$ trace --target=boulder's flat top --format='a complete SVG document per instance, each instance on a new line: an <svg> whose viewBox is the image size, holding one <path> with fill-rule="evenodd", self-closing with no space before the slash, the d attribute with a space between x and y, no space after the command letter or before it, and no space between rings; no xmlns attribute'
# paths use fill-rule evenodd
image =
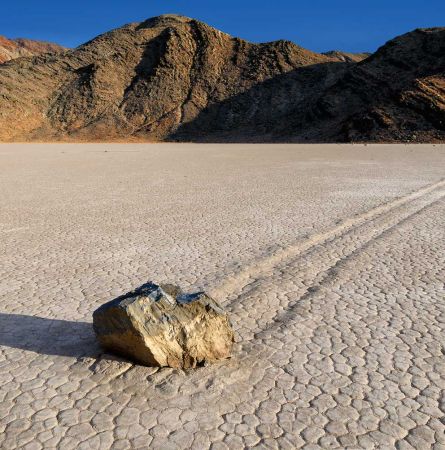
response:
<svg viewBox="0 0 445 450"><path fill-rule="evenodd" d="M392 448L403 441L415 448L430 448L444 439L442 394L445 381L443 360L445 252L445 146L365 145L134 145L0 144L0 447L5 448L79 448L80 441L88 448L139 448L208 448L211 443L222 443L232 449L262 445L292 449L316 442L321 448ZM91 327L92 312L101 304L149 280L179 284L187 291L206 290L223 304L231 314L237 338L234 359L187 374L172 370L142 368L101 355Z"/></svg>

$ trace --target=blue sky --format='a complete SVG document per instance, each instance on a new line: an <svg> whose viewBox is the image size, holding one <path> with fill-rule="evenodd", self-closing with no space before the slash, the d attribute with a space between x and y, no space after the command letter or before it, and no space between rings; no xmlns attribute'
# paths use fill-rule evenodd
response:
<svg viewBox="0 0 445 450"><path fill-rule="evenodd" d="M445 26L445 0L314 0L310 1L284 0L265 1L261 0L227 0L221 1L201 0L35 0L7 1L7 6L3 6L0 18L0 34L9 37L24 37L53 41L70 47L74 47L104 32L130 22L140 21L150 17L166 13L177 13L199 19L228 33L255 42L263 42L280 39L287 39L315 51L326 51L332 49L356 52L363 51L373 51L389 39L418 27Z"/></svg>

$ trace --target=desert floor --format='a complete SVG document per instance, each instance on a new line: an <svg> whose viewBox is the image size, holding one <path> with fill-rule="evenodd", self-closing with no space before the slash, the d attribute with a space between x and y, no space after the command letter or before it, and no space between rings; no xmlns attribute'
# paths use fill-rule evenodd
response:
<svg viewBox="0 0 445 450"><path fill-rule="evenodd" d="M445 145L119 145L6 144L0 148L0 448L35 449L57 447L61 449L210 448L352 448L445 449L445 373ZM187 290L206 289L229 309L237 337L233 359L189 372L136 366L100 353L92 329L92 312L97 306L149 280L178 283Z"/></svg>

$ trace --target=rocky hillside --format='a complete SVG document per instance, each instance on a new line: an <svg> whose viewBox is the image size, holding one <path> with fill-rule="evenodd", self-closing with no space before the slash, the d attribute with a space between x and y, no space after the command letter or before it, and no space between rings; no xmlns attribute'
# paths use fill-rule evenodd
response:
<svg viewBox="0 0 445 450"><path fill-rule="evenodd" d="M60 53L66 50L66 49L56 44L20 38L10 40L0 35L0 64L19 57L29 56L33 56L45 53Z"/></svg>
<svg viewBox="0 0 445 450"><path fill-rule="evenodd" d="M295 120L295 115L304 114L298 107L293 116L294 122L289 122L283 131L312 140L323 136L325 140L348 141L445 141L445 28L434 29L419 29L390 41L375 53L360 63L354 65L333 85L324 91L322 96L305 110L303 119Z"/></svg>
<svg viewBox="0 0 445 450"><path fill-rule="evenodd" d="M288 41L254 44L232 37L195 20L179 16L160 16L141 23L131 24L102 35L74 50L60 54L23 58L0 65L0 140L173 140L196 141L327 141L372 140L427 140L444 138L444 83L445 29L418 30L391 41L369 58L347 57L339 52L319 54L304 49Z"/></svg>

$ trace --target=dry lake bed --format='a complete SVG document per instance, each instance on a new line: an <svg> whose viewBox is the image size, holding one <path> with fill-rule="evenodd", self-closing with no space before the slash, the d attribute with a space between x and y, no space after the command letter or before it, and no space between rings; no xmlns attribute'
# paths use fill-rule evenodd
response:
<svg viewBox="0 0 445 450"><path fill-rule="evenodd" d="M1 449L144 449L340 448L445 449L445 145L285 145L5 144L0 146L0 443ZM178 283L186 290L206 289L229 310L237 337L232 359L188 372L142 367L102 354L92 331L92 312L102 303L149 280Z"/></svg>

